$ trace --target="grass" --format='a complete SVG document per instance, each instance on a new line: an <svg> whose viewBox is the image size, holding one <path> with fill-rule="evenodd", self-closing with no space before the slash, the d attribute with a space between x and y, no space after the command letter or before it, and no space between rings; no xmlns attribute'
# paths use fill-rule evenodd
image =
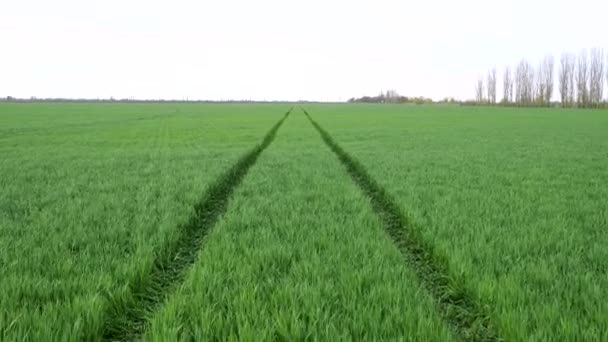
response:
<svg viewBox="0 0 608 342"><path fill-rule="evenodd" d="M177 238L171 243L162 246L151 268L150 273L130 284L129 289L131 295L111 301L103 335L103 340L132 340L137 338L144 332L147 316L158 308L160 302L170 294L174 287L182 281L184 274L194 261L208 232L214 225L219 217L226 209L228 201L231 195L260 155L271 143L280 127L290 114L291 108L280 121L271 128L263 140L242 157L231 167L214 183L210 187L200 201L194 205L194 212L187 223L180 227Z"/></svg>
<svg viewBox="0 0 608 342"><path fill-rule="evenodd" d="M475 108L428 106L326 106L308 106L315 118L345 150L357 159L399 205L403 213L418 227L425 243L433 246L436 255L447 261L451 276L468 288L474 297L484 305L501 336L508 340L604 340L608 338L608 277L608 250L604 247L608 239L608 185L608 113L604 111L514 108Z"/></svg>
<svg viewBox="0 0 608 342"><path fill-rule="evenodd" d="M273 144L261 156L236 192L225 215L208 237L206 245L181 289L165 303L163 308L153 320L146 341L184 340L367 340L408 338L415 340L454 340L453 335L435 311L431 298L419 287L415 277L403 262L402 256L382 230L380 220L373 212L368 201L350 179L332 153L327 149L305 117L297 112L286 121Z"/></svg>
<svg viewBox="0 0 608 342"><path fill-rule="evenodd" d="M266 131L281 118L289 106L146 105L32 104L1 104L0 109L0 187L2 191L0 198L0 292L0 340L69 340L96 339L105 326L110 303L129 302L131 284L145 283L158 253L179 238L179 226L185 224L194 212L194 206L217 177L262 139Z"/></svg>
<svg viewBox="0 0 608 342"><path fill-rule="evenodd" d="M114 339L177 340L235 339L244 340L344 339L479 340L501 339L519 341L608 340L608 249L604 248L608 239L608 112L534 108L305 104L318 129L297 109L282 125L274 140L267 133L291 106L283 104L164 104L0 103L0 333L0 340L65 341Z"/></svg>
<svg viewBox="0 0 608 342"><path fill-rule="evenodd" d="M382 220L386 231L396 245L404 255L406 261L438 304L438 308L446 321L449 323L462 340L489 341L501 340L489 319L488 315L469 293L467 288L460 282L454 280L446 268L446 261L437 257L434 253L433 246L426 244L419 234L419 228L414 226L407 217L402 214L400 209L391 196L370 176L362 165L339 146L335 141L304 109L305 114L327 145L338 157L354 181L370 199L372 206L377 214Z"/></svg>

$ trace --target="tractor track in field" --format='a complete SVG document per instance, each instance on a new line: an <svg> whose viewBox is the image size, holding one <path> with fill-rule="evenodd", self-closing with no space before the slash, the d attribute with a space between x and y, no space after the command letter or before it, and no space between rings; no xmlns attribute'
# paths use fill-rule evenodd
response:
<svg viewBox="0 0 608 342"><path fill-rule="evenodd" d="M421 235L420 230L402 211L393 199L366 170L361 163L346 152L309 114L305 109L301 108L310 122L319 133L322 139L344 166L354 182L369 199L376 214L380 217L386 232L414 271L421 283L433 297L444 320L448 322L457 336L462 340L469 341L502 341L495 326L489 317L487 307L473 297L461 281L457 281L448 270L447 261L434 254L432 246L425 242Z"/></svg>
<svg viewBox="0 0 608 342"><path fill-rule="evenodd" d="M249 170L255 163L260 155L273 141L277 132L291 112L292 108L268 131L263 140L241 158L210 186L208 190L194 207L195 211L186 224L180 227L179 238L169 246L163 246L153 263L149 272L139 280L129 285L129 291L128 298L110 298L108 308L105 313L104 325L97 338L106 341L127 341L139 339L145 332L149 317L183 280L187 270L194 263L199 252L203 246L205 237L226 210L231 196Z"/></svg>

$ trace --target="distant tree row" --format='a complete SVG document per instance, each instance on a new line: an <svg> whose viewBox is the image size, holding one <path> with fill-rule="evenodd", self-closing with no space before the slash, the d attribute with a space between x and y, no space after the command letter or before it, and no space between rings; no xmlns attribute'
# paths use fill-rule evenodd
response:
<svg viewBox="0 0 608 342"><path fill-rule="evenodd" d="M395 90L388 90L386 93L382 92L376 96L365 96L358 98L352 98L347 101L353 103L413 103L420 104L429 103L433 103L433 99L422 97L412 97L402 96L398 94Z"/></svg>
<svg viewBox="0 0 608 342"><path fill-rule="evenodd" d="M604 101L604 86L608 79L608 62L602 49L596 48L590 50L589 55L585 49L577 55L570 53L563 53L560 60L560 65L557 73L558 89L561 107L597 108L608 104ZM554 56L546 56L535 69L525 58L519 62L513 73L508 66L503 73L503 94L500 104L505 105L534 106L551 106L555 90L554 83ZM478 78L475 88L475 99L477 103L497 104L497 92L496 88L497 80L497 69L491 69L488 74L484 84L484 78Z"/></svg>

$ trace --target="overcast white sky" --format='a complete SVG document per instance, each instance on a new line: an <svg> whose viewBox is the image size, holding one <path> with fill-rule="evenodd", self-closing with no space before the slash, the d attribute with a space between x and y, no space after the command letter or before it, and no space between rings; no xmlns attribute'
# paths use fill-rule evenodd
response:
<svg viewBox="0 0 608 342"><path fill-rule="evenodd" d="M0 98L8 95L20 97L157 98L226 99L346 100L350 97L377 94L382 90L393 89L404 95L415 96L473 98L476 79L495 66L499 68L499 85L504 66L514 65L524 56L535 66L545 54L554 54L557 66L562 51L578 52L581 48L608 47L608 1L604 0L457 0L398 1L394 0L313 0L299 1L277 0L168 1L118 0L91 1L81 0L4 0L0 5Z"/></svg>

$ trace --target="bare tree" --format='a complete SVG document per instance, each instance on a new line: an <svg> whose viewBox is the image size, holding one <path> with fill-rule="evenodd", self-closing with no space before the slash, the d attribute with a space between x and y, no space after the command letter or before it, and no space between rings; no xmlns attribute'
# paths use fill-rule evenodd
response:
<svg viewBox="0 0 608 342"><path fill-rule="evenodd" d="M515 80L515 102L519 105L525 104L526 90L526 84L525 80L528 72L526 68L528 63L523 59L516 67Z"/></svg>
<svg viewBox="0 0 608 342"><path fill-rule="evenodd" d="M506 104L512 102L513 98L513 81L511 72L509 67L508 66L505 70L503 80L503 98L502 102Z"/></svg>
<svg viewBox="0 0 608 342"><path fill-rule="evenodd" d="M595 48L591 50L590 54L589 81L589 104L594 107L599 107L603 97L604 66L604 53L602 49Z"/></svg>
<svg viewBox="0 0 608 342"><path fill-rule="evenodd" d="M516 69L515 86L515 91L516 103L520 105L529 105L532 103L534 96L534 70L531 66L526 60L522 60L518 65Z"/></svg>
<svg viewBox="0 0 608 342"><path fill-rule="evenodd" d="M534 92L535 88L534 88L536 73L533 67L529 64L528 65L528 74L526 78L527 90L527 104L531 104L534 102L534 98L535 94Z"/></svg>
<svg viewBox="0 0 608 342"><path fill-rule="evenodd" d="M570 63L569 67L570 69L568 75L568 87L569 95L568 93L570 107L575 105L575 80L576 62L576 58L574 54L572 54Z"/></svg>
<svg viewBox="0 0 608 342"><path fill-rule="evenodd" d="M544 91L543 95L544 99L543 104L550 105L553 93L554 87L554 60L553 56L546 56L543 61L542 71L542 75L544 87Z"/></svg>
<svg viewBox="0 0 608 342"><path fill-rule="evenodd" d="M554 61L553 56L546 56L539 65L535 73L534 84L534 89L533 100L536 105L546 106L550 105L552 97L554 85L553 77Z"/></svg>
<svg viewBox="0 0 608 342"><path fill-rule="evenodd" d="M562 104L563 107L570 107L574 106L575 102L575 89L576 55L572 53L563 53L561 57L561 64L559 72L560 92Z"/></svg>
<svg viewBox="0 0 608 342"><path fill-rule="evenodd" d="M571 65L575 64L574 63L575 57L570 53L562 53L560 62L559 77L558 75L559 83L559 88L562 107L567 107L571 105L570 100L570 74L572 69Z"/></svg>
<svg viewBox="0 0 608 342"><path fill-rule="evenodd" d="M588 53L584 48L578 55L571 53L562 53L557 74L557 82L555 78L555 58L551 55L546 55L535 69L526 59L522 59L512 71L508 66L504 69L502 104L515 103L522 106L533 105L551 106L556 86L559 93L559 98L563 107L599 107L608 103L604 101L604 88L608 82L608 63L603 49L595 48ZM495 104L497 99L497 72L495 68L488 72L487 78L479 78L476 87L476 102L481 103Z"/></svg>
<svg viewBox="0 0 608 342"><path fill-rule="evenodd" d="M587 54L586 50L582 50L580 54L579 54L576 73L577 93L577 105L580 107L586 107L589 103L588 80L589 73L588 70L588 61Z"/></svg>
<svg viewBox="0 0 608 342"><path fill-rule="evenodd" d="M535 104L540 106L544 105L545 84L543 76L544 74L544 70L543 68L544 66L541 62L534 74L534 82L533 101Z"/></svg>
<svg viewBox="0 0 608 342"><path fill-rule="evenodd" d="M516 70L515 83L515 102L520 105L524 104L525 98L525 78L527 74L527 70L525 68L527 64L522 60L517 66Z"/></svg>
<svg viewBox="0 0 608 342"><path fill-rule="evenodd" d="M480 104L484 102L484 89L483 78L480 77L478 80L476 87L476 101L479 105Z"/></svg>
<svg viewBox="0 0 608 342"><path fill-rule="evenodd" d="M396 90L387 90L387 91L384 95L384 101L388 103L397 103L399 100L400 95L398 94Z"/></svg>
<svg viewBox="0 0 608 342"><path fill-rule="evenodd" d="M489 72L487 78L487 99L489 103L494 104L496 103L496 68L495 68L490 71Z"/></svg>

